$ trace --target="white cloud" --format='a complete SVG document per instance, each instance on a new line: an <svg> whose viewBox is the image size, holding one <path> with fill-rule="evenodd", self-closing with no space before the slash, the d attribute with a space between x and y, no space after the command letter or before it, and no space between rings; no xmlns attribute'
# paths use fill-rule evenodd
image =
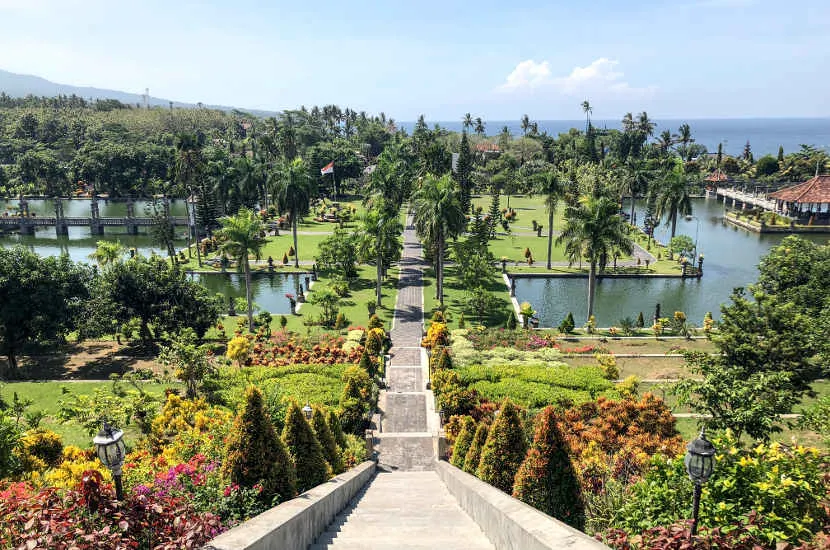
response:
<svg viewBox="0 0 830 550"><path fill-rule="evenodd" d="M507 90L531 89L549 82L551 75L549 63L546 61L537 64L534 60L527 60L519 63L513 71L508 75L505 83L501 88Z"/></svg>
<svg viewBox="0 0 830 550"><path fill-rule="evenodd" d="M507 77L505 83L498 88L502 92L530 92L541 89L557 92L562 95L582 97L588 94L597 97L602 96L635 98L650 97L655 91L655 87L633 87L624 78L624 73L616 69L618 61L602 57L583 67L575 66L567 76L554 77L548 61L537 62L533 60L521 61Z"/></svg>

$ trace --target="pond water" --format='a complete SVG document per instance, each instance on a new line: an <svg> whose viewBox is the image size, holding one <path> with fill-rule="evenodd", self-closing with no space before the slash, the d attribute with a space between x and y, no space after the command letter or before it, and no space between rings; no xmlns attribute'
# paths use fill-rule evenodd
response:
<svg viewBox="0 0 830 550"><path fill-rule="evenodd" d="M91 217L91 199L62 200L65 217ZM122 200L108 200L98 199L99 212L101 217L121 217L127 214L127 202ZM55 216L55 204L53 199L28 199L28 205L29 211L39 216ZM170 199L170 207L172 216L187 216L187 211L185 201L181 199ZM134 200L134 210L136 217L148 216L148 209L151 205L151 201L143 200ZM19 199L1 199L0 204L0 214L17 210L19 206Z"/></svg>
<svg viewBox="0 0 830 550"><path fill-rule="evenodd" d="M661 304L661 316L668 317L675 311L684 311L691 322L699 327L706 312L710 310L715 318L719 317L721 303L728 302L733 287L744 287L757 279L757 266L761 257L786 236L781 234L756 234L727 224L723 218L723 204L714 199L694 199L693 214L697 219L678 221L676 235L685 234L698 241L698 251L704 255L704 276L700 279L659 278L647 279L599 279L595 304L595 315L599 326L615 325L623 317L636 318L641 310L648 324L653 316L656 304ZM556 327L571 311L578 325L584 322L587 311L587 279L579 278L516 279L516 296L519 302L527 301L534 305L542 327ZM655 230L655 238L664 243L669 242L670 228L662 225ZM820 243L827 243L830 235L802 235L807 239ZM638 221L643 219L644 205L638 202L635 206Z"/></svg>
<svg viewBox="0 0 830 550"><path fill-rule="evenodd" d="M297 295L300 284L304 284L304 276L300 274L252 273L251 289L253 301L259 310L268 311L273 314L290 314L290 306L289 301L285 296L286 292ZM212 274L191 274L190 277L204 286L212 293L218 293L226 297L239 298L245 298L245 290L244 275L238 273ZM245 312L237 310L238 315Z"/></svg>

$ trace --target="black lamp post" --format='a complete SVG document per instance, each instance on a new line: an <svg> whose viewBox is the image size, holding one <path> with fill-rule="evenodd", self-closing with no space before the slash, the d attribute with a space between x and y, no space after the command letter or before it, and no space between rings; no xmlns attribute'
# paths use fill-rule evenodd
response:
<svg viewBox="0 0 830 550"><path fill-rule="evenodd" d="M305 406L301 409L306 419L309 420L313 417L312 416L313 411L308 402L307 402Z"/></svg>
<svg viewBox="0 0 830 550"><path fill-rule="evenodd" d="M714 470L714 457L716 450L712 443L706 438L705 429L705 425L699 436L688 444L684 462L687 472L690 478L695 485L694 489L693 508L693 521L691 529L691 536L695 537L697 530L701 490L702 484L707 482Z"/></svg>
<svg viewBox="0 0 830 550"><path fill-rule="evenodd" d="M119 501L123 499L122 474L122 468L126 454L125 445L123 439L123 431L111 426L104 420L102 427L98 434L93 440L97 456L106 467L111 470L115 483L116 497Z"/></svg>

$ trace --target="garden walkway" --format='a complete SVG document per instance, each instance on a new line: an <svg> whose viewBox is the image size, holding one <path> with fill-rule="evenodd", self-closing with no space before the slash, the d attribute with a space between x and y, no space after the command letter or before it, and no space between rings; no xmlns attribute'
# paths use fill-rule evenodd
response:
<svg viewBox="0 0 830 550"><path fill-rule="evenodd" d="M428 375L426 356L420 345L423 328L423 261L421 249L409 217L404 234L404 248L400 265L401 269L391 338L393 343L390 353L392 359L386 373L387 387L379 397L380 421L374 436L374 445L378 455L378 473L337 517L311 548L317 550L328 548L341 549L422 549L445 548L477 550L494 548L478 525L463 511L434 470L439 428L432 393L426 390Z"/></svg>

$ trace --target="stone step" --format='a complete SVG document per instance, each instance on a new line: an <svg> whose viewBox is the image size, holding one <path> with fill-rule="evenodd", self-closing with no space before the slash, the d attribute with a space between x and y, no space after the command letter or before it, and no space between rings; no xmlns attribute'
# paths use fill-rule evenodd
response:
<svg viewBox="0 0 830 550"><path fill-rule="evenodd" d="M383 391L379 400L379 407L382 414L381 419L382 432L407 433L428 431L427 424L426 393L403 393Z"/></svg>
<svg viewBox="0 0 830 550"><path fill-rule="evenodd" d="M386 373L386 382L388 390L392 392L412 392L423 391L425 387L423 383L423 370L420 366L404 367L397 367L393 366L388 369Z"/></svg>
<svg viewBox="0 0 830 550"><path fill-rule="evenodd" d="M413 433L392 433L385 432L375 435L374 444L375 449L378 453L379 467L382 469L406 471L422 471L434 469L437 454L436 449L437 442L433 435L427 432Z"/></svg>
<svg viewBox="0 0 830 550"><path fill-rule="evenodd" d="M475 550L492 549L492 545L472 519L463 512L435 472L398 472L388 473L380 471L320 536L310 548L314 550L333 549L347 550L368 549L426 549L445 548Z"/></svg>

